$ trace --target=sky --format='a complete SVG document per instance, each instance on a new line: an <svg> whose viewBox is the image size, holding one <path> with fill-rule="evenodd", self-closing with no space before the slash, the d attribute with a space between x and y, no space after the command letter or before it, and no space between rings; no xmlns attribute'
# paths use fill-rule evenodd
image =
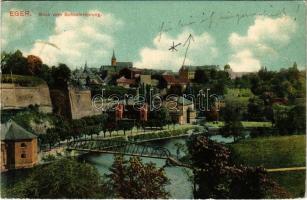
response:
<svg viewBox="0 0 307 200"><path fill-rule="evenodd" d="M218 65L222 67L229 63L232 69L239 72L244 71L249 72L258 70L264 65L270 70L276 70L291 67L295 61L302 70L306 67L306 48L305 33L306 29L305 8L303 1L255 1L251 2L241 1L236 2L212 1L118 1L87 1L45 2L31 1L27 2L2 2L1 13L1 51L13 52L18 49L22 51L24 55L38 55L43 62L51 66L60 63L65 63L72 69L83 67L86 61L89 67L98 67L109 64L114 49L117 61L128 62L133 62L135 67L143 68L166 69L176 71L183 65ZM31 16L10 16L10 11L20 11L22 10L29 11ZM70 16L71 13L82 13L88 16ZM178 45L174 51L168 50L173 44ZM193 39L188 40L191 34Z"/></svg>

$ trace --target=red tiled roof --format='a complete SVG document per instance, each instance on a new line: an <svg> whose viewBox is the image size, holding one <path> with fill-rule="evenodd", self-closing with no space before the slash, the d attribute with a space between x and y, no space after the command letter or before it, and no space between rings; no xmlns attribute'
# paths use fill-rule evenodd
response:
<svg viewBox="0 0 307 200"><path fill-rule="evenodd" d="M128 70L136 72L141 72L145 70L141 69L135 68L131 68Z"/></svg>
<svg viewBox="0 0 307 200"><path fill-rule="evenodd" d="M175 76L171 75L163 75L164 80L168 83L166 84L173 85L179 84L179 85L183 84L187 84L189 82L188 79L187 79L180 77L176 78Z"/></svg>
<svg viewBox="0 0 307 200"><path fill-rule="evenodd" d="M288 100L283 98L274 98L271 100L273 104L287 104L288 102Z"/></svg>
<svg viewBox="0 0 307 200"><path fill-rule="evenodd" d="M118 83L127 84L131 85L135 83L135 80L131 79L128 79L123 76L115 81Z"/></svg>

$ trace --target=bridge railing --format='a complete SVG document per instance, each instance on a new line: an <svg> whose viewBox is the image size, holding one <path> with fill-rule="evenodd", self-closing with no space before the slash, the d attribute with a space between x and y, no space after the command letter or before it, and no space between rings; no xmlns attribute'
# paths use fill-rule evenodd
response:
<svg viewBox="0 0 307 200"><path fill-rule="evenodd" d="M88 151L106 153L110 153L128 155L133 155L146 157L161 158L165 159L172 156L169 150L165 148L149 145L142 144L135 142L124 141L112 140L92 140L84 139L86 140L81 140L69 142L67 145L67 150Z"/></svg>

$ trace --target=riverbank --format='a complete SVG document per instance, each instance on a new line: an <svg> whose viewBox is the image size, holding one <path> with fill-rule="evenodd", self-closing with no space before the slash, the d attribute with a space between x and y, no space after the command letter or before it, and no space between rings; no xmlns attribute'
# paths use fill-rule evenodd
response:
<svg viewBox="0 0 307 200"><path fill-rule="evenodd" d="M98 136L91 139L95 140L113 140L128 141L140 143L147 142L153 142L161 140L175 139L178 138L191 136L193 134L197 134L204 133L205 130L204 127L197 125L193 125L187 124L189 125L174 126L168 127L164 129L144 132L139 132L131 131L129 135L128 132L118 135L111 137L104 137L102 138ZM77 156L82 155L87 153L85 152L75 152L72 154L66 154L65 147L66 143L61 143L61 146L53 148L47 151L40 152L39 157L39 164L43 164L51 162L59 158L73 156Z"/></svg>

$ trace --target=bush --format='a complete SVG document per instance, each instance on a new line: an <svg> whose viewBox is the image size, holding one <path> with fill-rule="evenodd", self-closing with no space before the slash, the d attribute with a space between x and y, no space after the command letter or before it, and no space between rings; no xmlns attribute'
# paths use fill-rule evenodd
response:
<svg viewBox="0 0 307 200"><path fill-rule="evenodd" d="M56 157L54 155L50 154L47 155L42 158L43 161L47 162L56 160Z"/></svg>
<svg viewBox="0 0 307 200"><path fill-rule="evenodd" d="M37 86L42 84L46 84L47 83L43 80L39 78L33 76L15 75L6 74L2 74L1 81L1 83L13 83L17 84L21 86Z"/></svg>
<svg viewBox="0 0 307 200"><path fill-rule="evenodd" d="M173 136L177 136L185 134L188 130L191 130L191 127L186 127L186 128L171 130L156 131L156 132L147 133L134 136L128 136L128 139L131 140L135 141L142 140L148 140L158 138L164 138ZM195 127L197 131L199 127Z"/></svg>

